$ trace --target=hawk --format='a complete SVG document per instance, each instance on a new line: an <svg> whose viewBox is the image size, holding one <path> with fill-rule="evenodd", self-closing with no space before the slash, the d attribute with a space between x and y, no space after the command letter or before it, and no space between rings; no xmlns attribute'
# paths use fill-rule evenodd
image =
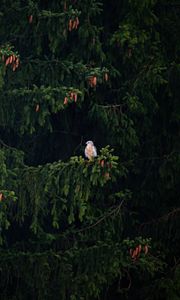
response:
<svg viewBox="0 0 180 300"><path fill-rule="evenodd" d="M93 142L91 141L87 141L86 144L87 146L85 148L85 156L90 160L95 157L97 156L97 152L96 147L95 147Z"/></svg>

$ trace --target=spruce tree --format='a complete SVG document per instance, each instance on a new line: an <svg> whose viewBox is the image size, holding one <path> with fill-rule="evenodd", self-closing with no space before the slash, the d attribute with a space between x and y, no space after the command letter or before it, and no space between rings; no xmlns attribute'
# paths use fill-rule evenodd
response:
<svg viewBox="0 0 180 300"><path fill-rule="evenodd" d="M85 300L104 299L179 299L180 272L179 263L179 182L180 176L179 133L179 115L180 44L177 37L180 32L179 4L164 0L130 0L126 1L66 0L36 1L2 0L0 6L0 91L0 231L0 292L2 300L49 299ZM84 157L85 142L93 139L99 155L90 161Z"/></svg>

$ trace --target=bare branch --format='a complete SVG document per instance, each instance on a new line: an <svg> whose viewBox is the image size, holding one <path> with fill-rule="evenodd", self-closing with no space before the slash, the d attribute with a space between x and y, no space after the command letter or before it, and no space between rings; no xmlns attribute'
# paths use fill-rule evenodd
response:
<svg viewBox="0 0 180 300"><path fill-rule="evenodd" d="M167 222L169 219L170 218L179 213L180 213L180 207L179 207L177 208L176 208L169 212L169 213L162 216L160 218L151 220L152 221L145 222L141 224L140 225L139 231L140 230L145 226L147 225L156 224L162 222L162 221Z"/></svg>

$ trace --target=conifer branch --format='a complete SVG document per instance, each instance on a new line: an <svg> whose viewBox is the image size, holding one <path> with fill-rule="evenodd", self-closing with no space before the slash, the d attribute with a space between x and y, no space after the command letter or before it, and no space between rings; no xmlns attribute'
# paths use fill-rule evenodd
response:
<svg viewBox="0 0 180 300"><path fill-rule="evenodd" d="M15 151L17 151L17 148L7 145L1 138L0 140L0 144L5 147L11 149Z"/></svg>
<svg viewBox="0 0 180 300"><path fill-rule="evenodd" d="M119 205L112 210L112 211L107 214L106 214L100 218L94 223L91 225L81 229L75 232L77 233L82 232L86 230L91 229L95 227L101 223L106 219L111 216L117 214L115 215L119 214L119 212L125 200L123 199Z"/></svg>
<svg viewBox="0 0 180 300"><path fill-rule="evenodd" d="M124 104L117 104L107 105L103 105L97 104L98 107L107 108L115 108L124 106Z"/></svg>
<svg viewBox="0 0 180 300"><path fill-rule="evenodd" d="M135 158L130 160L124 161L121 162L122 165L124 165L135 162L141 161L145 161L148 160L146 161L160 160L169 159L172 155L177 154L179 153L175 151L171 152L173 153L162 155L164 156L150 156L142 158Z"/></svg>

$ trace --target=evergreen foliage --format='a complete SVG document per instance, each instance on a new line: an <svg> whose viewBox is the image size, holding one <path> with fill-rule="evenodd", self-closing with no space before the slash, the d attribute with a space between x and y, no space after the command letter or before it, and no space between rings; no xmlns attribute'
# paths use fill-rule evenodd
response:
<svg viewBox="0 0 180 300"><path fill-rule="evenodd" d="M0 9L0 169L0 292L1 300L50 299L84 300L107 299L178 300L180 296L180 267L179 260L180 246L179 194L180 171L179 131L180 109L179 99L180 59L180 42L178 38L180 31L180 6L178 1L158 0L99 1L95 0L44 0L1 0ZM84 159L84 148L86 140L94 140L99 155L91 161Z"/></svg>

